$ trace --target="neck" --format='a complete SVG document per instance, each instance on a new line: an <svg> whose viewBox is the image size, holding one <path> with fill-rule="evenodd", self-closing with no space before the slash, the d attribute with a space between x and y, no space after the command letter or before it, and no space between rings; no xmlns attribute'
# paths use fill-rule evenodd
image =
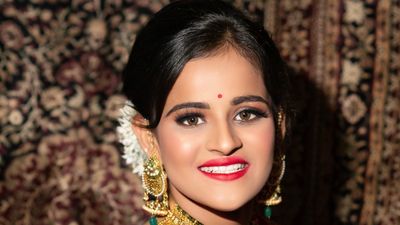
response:
<svg viewBox="0 0 400 225"><path fill-rule="evenodd" d="M195 219L205 225L215 224L224 225L246 225L251 223L253 204L251 201L240 208L234 211L225 212L216 210L203 205L193 201L180 193L176 190L172 189L170 195L170 206L177 204L188 214Z"/></svg>

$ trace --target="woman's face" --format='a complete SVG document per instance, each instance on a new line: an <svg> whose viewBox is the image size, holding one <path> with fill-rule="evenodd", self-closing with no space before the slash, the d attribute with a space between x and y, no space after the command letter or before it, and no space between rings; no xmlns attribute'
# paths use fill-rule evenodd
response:
<svg viewBox="0 0 400 225"><path fill-rule="evenodd" d="M220 211L234 211L248 202L260 191L267 180L272 167L275 129L272 115L269 105L269 97L265 87L261 73L250 63L232 48L228 48L213 56L191 60L187 63L168 96L159 125L155 130L162 161L168 176L170 192L173 199L185 209L194 206L208 207Z"/></svg>

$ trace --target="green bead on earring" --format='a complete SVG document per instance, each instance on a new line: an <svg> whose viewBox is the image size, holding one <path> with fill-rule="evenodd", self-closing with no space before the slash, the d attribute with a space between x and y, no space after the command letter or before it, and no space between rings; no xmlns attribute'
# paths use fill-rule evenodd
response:
<svg viewBox="0 0 400 225"><path fill-rule="evenodd" d="M149 223L151 225L157 225L157 221L156 216L155 218L154 216L150 218Z"/></svg>
<svg viewBox="0 0 400 225"><path fill-rule="evenodd" d="M272 214L272 208L270 206L266 206L264 210L264 216L269 219L271 218Z"/></svg>

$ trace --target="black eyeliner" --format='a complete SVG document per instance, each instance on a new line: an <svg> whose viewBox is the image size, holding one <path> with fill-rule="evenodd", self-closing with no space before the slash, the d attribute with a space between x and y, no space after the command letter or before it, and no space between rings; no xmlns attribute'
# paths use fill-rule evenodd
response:
<svg viewBox="0 0 400 225"><path fill-rule="evenodd" d="M252 108L245 108L241 110L240 109L239 113L244 112L248 112L252 113L257 116L260 117L266 118L269 117L269 113L266 111L261 110Z"/></svg>
<svg viewBox="0 0 400 225"><path fill-rule="evenodd" d="M202 113L196 112L185 112L181 113L177 113L176 117L175 115L175 120L177 123L182 125L184 121L190 118L196 117L204 119L204 117Z"/></svg>

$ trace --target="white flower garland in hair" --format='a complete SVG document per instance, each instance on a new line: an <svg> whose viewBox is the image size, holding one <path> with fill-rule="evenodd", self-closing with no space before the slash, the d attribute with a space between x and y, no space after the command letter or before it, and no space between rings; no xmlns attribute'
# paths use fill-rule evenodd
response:
<svg viewBox="0 0 400 225"><path fill-rule="evenodd" d="M127 164L131 166L133 172L141 176L143 173L144 167L144 163L147 158L147 155L141 147L135 134L132 127L132 121L133 117L138 113L134 108L133 103L128 100L125 103L124 107L120 109L120 116L118 119L119 124L120 124L117 128L117 133L119 138L119 142L123 145L123 154L122 158L125 159Z"/></svg>

